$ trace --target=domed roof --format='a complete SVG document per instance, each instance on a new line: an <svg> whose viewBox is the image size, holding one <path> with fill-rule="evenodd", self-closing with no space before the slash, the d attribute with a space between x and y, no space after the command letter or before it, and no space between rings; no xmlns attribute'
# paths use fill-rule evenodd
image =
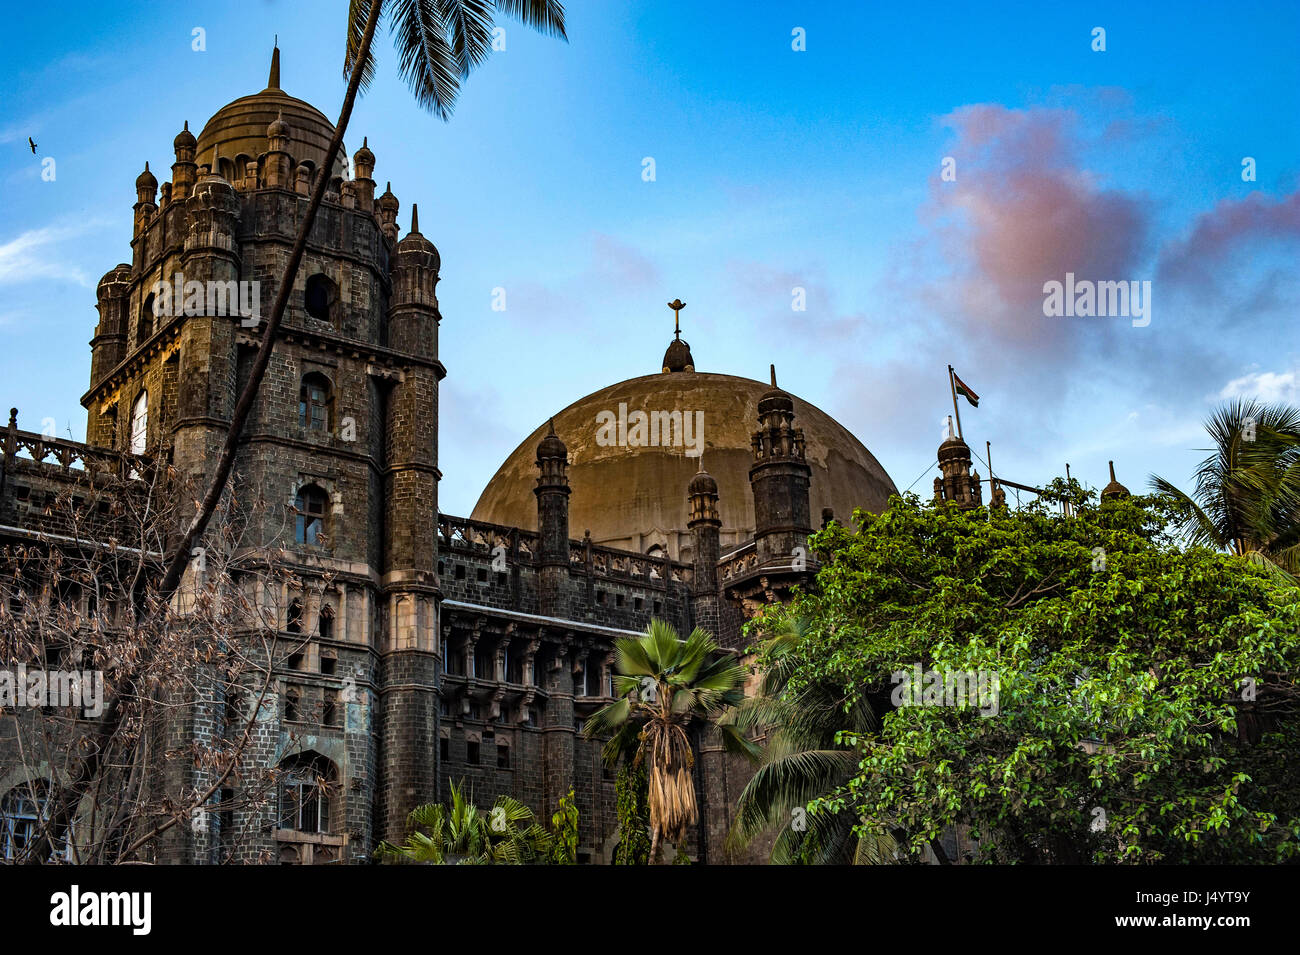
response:
<svg viewBox="0 0 1300 955"><path fill-rule="evenodd" d="M771 386L759 381L723 374L682 372L650 375L619 382L582 398L553 416L555 430L567 445L570 458L570 535L580 537L588 528L595 542L644 550L657 531L669 538L671 553L673 531L685 533L688 519L688 491L700 463L682 447L634 447L606 442L608 429L598 438L597 415L605 411L618 418L622 404L629 416L635 411L686 412L703 414L703 443L710 471L718 486L722 541L724 547L751 538L755 525L753 499L749 483L752 433L758 428L758 403ZM812 515L829 506L848 520L857 505L880 512L896 488L877 460L847 429L816 407L792 395L796 426L805 432L807 461L811 468L810 507ZM542 424L512 452L483 491L473 511L472 519L536 530L536 451L549 426Z"/></svg>
<svg viewBox="0 0 1300 955"><path fill-rule="evenodd" d="M268 127L278 119L290 126L292 135L289 151L296 162L310 161L318 170L323 163L335 130L331 122L318 110L306 102L286 94L279 87L279 52L277 48L273 54L271 71L267 88L258 93L242 97L222 107L210 118L198 137L195 163L214 165L218 156L229 159L243 154L255 159L268 150ZM341 149L335 161L333 175L346 178L346 149Z"/></svg>

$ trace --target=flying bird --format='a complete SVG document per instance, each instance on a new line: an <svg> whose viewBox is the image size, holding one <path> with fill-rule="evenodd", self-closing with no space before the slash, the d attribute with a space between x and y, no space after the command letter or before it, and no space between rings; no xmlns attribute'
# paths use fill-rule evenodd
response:
<svg viewBox="0 0 1300 955"><path fill-rule="evenodd" d="M29 136L28 140L32 153L36 155L37 148L37 144L33 141L31 137Z"/></svg>

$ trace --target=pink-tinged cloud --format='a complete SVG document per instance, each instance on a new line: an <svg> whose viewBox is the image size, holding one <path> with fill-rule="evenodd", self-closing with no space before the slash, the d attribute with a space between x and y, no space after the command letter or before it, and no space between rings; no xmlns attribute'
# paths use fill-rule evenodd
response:
<svg viewBox="0 0 1300 955"><path fill-rule="evenodd" d="M1278 199L1257 191L1241 199L1222 200L1215 207L1198 218L1188 238L1182 241L1171 243L1162 250L1158 272L1158 277L1203 290L1214 285L1214 276L1235 263L1253 263L1276 242L1300 241L1300 190Z"/></svg>
<svg viewBox="0 0 1300 955"><path fill-rule="evenodd" d="M1079 131L1079 116L1071 110L1056 108L1009 109L998 104L977 104L959 108L941 119L957 136L947 152L956 160L956 182L946 182L936 175L924 218L932 224L937 251L953 273L924 297L944 308L945 317L996 350L1010 345L1015 351L1057 349L1082 333L1080 326L1042 315L1043 285L1073 272L1077 280L1141 280L1150 216L1143 198L1101 185L1098 177L1081 164L1089 144ZM1106 335L1106 327L1094 322L1087 333Z"/></svg>

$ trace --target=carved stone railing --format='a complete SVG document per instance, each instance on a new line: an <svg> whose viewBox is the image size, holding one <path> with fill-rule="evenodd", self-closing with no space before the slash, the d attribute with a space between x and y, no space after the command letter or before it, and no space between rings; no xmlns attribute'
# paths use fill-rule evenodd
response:
<svg viewBox="0 0 1300 955"><path fill-rule="evenodd" d="M57 437L17 429L17 409L11 409L8 427L4 436L4 470L10 471L14 460L28 460L51 467L56 467L65 472L78 471L89 474L110 473L120 476L133 476L143 472L151 462L148 457L129 454Z"/></svg>
<svg viewBox="0 0 1300 955"><path fill-rule="evenodd" d="M520 563L531 564L539 547L539 538L537 534L506 526L471 520L439 513L437 523L438 539L440 550L450 553L459 553L485 558L492 558L497 547L504 547L506 555L513 555Z"/></svg>
<svg viewBox="0 0 1300 955"><path fill-rule="evenodd" d="M748 575L759 567L759 559L754 542L750 541L736 550L725 556L719 563L719 581L724 582L742 578Z"/></svg>

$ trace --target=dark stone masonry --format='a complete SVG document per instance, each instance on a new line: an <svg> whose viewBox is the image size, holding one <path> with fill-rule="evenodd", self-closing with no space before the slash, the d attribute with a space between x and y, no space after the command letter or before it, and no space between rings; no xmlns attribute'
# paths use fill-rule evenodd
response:
<svg viewBox="0 0 1300 955"><path fill-rule="evenodd" d="M0 545L20 544L55 530L45 505L61 491L94 501L96 471L119 452L155 456L205 486L261 341L264 316L238 313L238 283L260 282L260 306L268 311L316 177L331 177L268 369L239 448L236 497L266 505L250 511L249 546L276 546L292 582L270 600L285 632L307 636L304 651L279 666L243 757L245 769L309 765L338 786L328 817L308 831L281 827L276 807L211 815L207 825L175 832L165 846L168 861L366 862L380 839L400 841L411 808L447 796L447 781L465 779L481 806L503 792L519 797L546 821L571 787L577 792L583 861L608 862L618 840L614 776L600 761L600 742L581 739L581 721L610 700L614 640L663 617L684 634L701 625L731 652L744 652L741 624L759 608L811 580L817 563L805 550L814 512L838 495L877 507L894 486L855 440L818 423L827 417L775 386L696 373L688 345L675 339L657 382L745 388L734 407L702 409L741 436L724 440L714 424L706 442L714 473L672 448L644 458L644 482L667 482L672 513L594 540L582 525L570 529L571 507L588 506L575 483L589 460L584 436L552 426L535 447L535 525L509 526L439 513L438 388L446 372L438 354L440 256L411 209L411 230L399 239L399 203L389 187L376 197L375 156L365 144L345 163L321 169L332 127L322 113L279 90L278 51L268 88L222 107L196 138L186 127L175 139L171 182L161 185L147 169L137 181L131 261L111 268L98 285L85 444L44 437L9 420L0 479ZM708 735L699 740L702 819L686 850L698 861L729 862L722 843L749 769L730 761ZM176 275L223 291L227 307L154 314L153 288ZM198 709L172 726L173 745L223 732L219 714ZM29 779L6 729L0 733L0 796ZM961 499L970 492L956 447L945 460L944 494ZM167 786L200 784L200 771L178 762L166 768ZM835 462L851 459L877 468L870 480L843 477Z"/></svg>

